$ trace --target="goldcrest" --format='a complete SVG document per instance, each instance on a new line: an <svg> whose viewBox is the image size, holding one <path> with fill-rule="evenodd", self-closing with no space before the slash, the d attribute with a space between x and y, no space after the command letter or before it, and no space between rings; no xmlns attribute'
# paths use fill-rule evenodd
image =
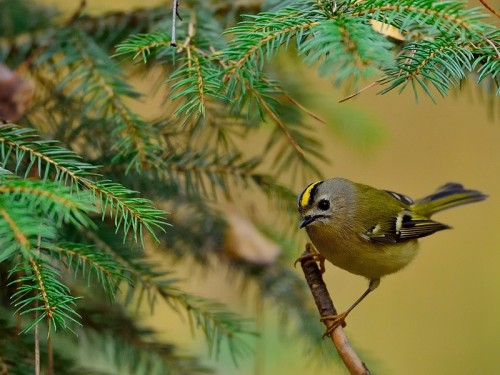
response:
<svg viewBox="0 0 500 375"><path fill-rule="evenodd" d="M320 261L327 260L336 266L352 273L366 277L370 280L369 287L363 294L347 311L332 318L335 323L329 327L330 332L344 322L346 316L357 304L379 285L381 277L398 271L407 265L415 258L418 247L418 239L432 234L438 231L450 228L448 225L432 220L431 216L439 211L465 204L484 200L487 196L478 191L466 189L459 183L448 183L429 196L414 201L407 196L385 190L381 190L342 178L334 178L309 184L298 197L298 209L302 218L299 228L305 228L311 241L318 253L312 256Z"/></svg>

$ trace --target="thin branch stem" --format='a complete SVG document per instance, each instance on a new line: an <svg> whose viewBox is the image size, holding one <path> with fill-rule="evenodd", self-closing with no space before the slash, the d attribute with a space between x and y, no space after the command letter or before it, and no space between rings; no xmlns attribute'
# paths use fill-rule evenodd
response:
<svg viewBox="0 0 500 375"><path fill-rule="evenodd" d="M40 357L40 342L39 327L40 323L35 324L35 375L40 375L41 368ZM38 307L39 301L36 297L35 302L35 320L38 320L38 313L39 315ZM41 242L41 238L40 234L37 238L37 245L36 249L37 255L39 255ZM44 289L40 283L40 289L43 294ZM32 264L37 264L32 260L31 260ZM37 272L37 269L33 269Z"/></svg>
<svg viewBox="0 0 500 375"><path fill-rule="evenodd" d="M287 140L293 148L297 154L301 157L305 157L305 153L303 149L297 142L287 129L285 124L279 117L272 109L261 95L252 87L249 84L247 88L253 92L257 98L265 112L266 112L279 127L282 132L285 136Z"/></svg>
<svg viewBox="0 0 500 375"><path fill-rule="evenodd" d="M74 13L67 21L65 25L68 26L72 25L76 20L80 17L87 5L87 0L81 0L80 4L78 8Z"/></svg>
<svg viewBox="0 0 500 375"><path fill-rule="evenodd" d="M40 341L39 328L39 324L36 324L34 328L35 328L35 354L34 352L35 358L35 375L40 375ZM38 306L39 302L36 298L34 303L35 305L35 320L39 319L38 318L39 311L38 310Z"/></svg>
<svg viewBox="0 0 500 375"><path fill-rule="evenodd" d="M500 52L494 42L490 39L485 36L483 36L483 37L486 42L492 46L496 53L499 59L500 59Z"/></svg>
<svg viewBox="0 0 500 375"><path fill-rule="evenodd" d="M266 351L270 349L266 347L266 342L261 335L256 339L259 340L257 346L256 344L256 349L253 375L260 375L265 374L264 367L266 360ZM256 302L255 311L256 319L255 319L258 332L264 332L265 328L265 317L266 319L264 304L262 298L256 298Z"/></svg>
<svg viewBox="0 0 500 375"><path fill-rule="evenodd" d="M283 91L282 90L281 94L293 104L298 108L311 117L316 120L326 125L326 121L322 118L308 109L287 93ZM263 77L263 81L270 85L272 85L271 81Z"/></svg>
<svg viewBox="0 0 500 375"><path fill-rule="evenodd" d="M381 80L382 79L380 79L371 83L355 92L340 100L339 103L342 103L351 99L355 97L365 91L377 85L378 85Z"/></svg>
<svg viewBox="0 0 500 375"><path fill-rule="evenodd" d="M500 19L500 13L499 13L490 5L484 0L479 0L482 5L488 10L492 13L498 18Z"/></svg>
<svg viewBox="0 0 500 375"><path fill-rule="evenodd" d="M53 347L52 336L49 336L47 340L47 375L54 375L54 358Z"/></svg>
<svg viewBox="0 0 500 375"><path fill-rule="evenodd" d="M177 0L173 0L172 13L172 35L170 45L174 47L178 46L177 45L176 40L176 18L178 15L178 11L179 1Z"/></svg>
<svg viewBox="0 0 500 375"><path fill-rule="evenodd" d="M312 261L307 256L314 253L311 244L307 244L306 249L300 259L301 266L319 312L322 319L333 315L337 315L337 312L322 277L322 274L316 262ZM342 327L338 326L330 335L331 339L346 367L351 375L371 375L370 371L351 346L345 333ZM333 322L325 318L324 323L328 329Z"/></svg>

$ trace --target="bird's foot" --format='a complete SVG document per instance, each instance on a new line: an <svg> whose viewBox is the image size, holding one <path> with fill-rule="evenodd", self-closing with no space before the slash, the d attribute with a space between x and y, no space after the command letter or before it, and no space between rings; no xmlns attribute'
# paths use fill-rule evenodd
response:
<svg viewBox="0 0 500 375"><path fill-rule="evenodd" d="M324 334L323 333L323 338L331 335L336 328L340 326L345 327L346 325L345 318L347 317L348 313L347 311L340 314L327 316L321 318L320 321L326 324L327 328Z"/></svg>
<svg viewBox="0 0 500 375"><path fill-rule="evenodd" d="M297 264L297 263L301 262L305 260L307 265L310 262L315 262L319 264L320 272L323 274L325 271L325 257L323 257L316 249L316 252L303 255L296 259L294 263L294 268Z"/></svg>

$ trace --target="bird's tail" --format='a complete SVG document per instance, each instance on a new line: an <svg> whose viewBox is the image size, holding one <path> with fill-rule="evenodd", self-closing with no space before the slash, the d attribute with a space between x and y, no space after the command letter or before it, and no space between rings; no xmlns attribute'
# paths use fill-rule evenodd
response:
<svg viewBox="0 0 500 375"><path fill-rule="evenodd" d="M435 213L453 207L475 202L481 201L487 198L488 196L476 190L465 189L460 183L447 183L432 194L416 201L413 206L415 211L424 216L429 217Z"/></svg>

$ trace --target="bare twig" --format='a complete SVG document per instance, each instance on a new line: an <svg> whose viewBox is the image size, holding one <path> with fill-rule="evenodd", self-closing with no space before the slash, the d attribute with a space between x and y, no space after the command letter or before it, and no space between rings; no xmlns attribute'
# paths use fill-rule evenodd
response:
<svg viewBox="0 0 500 375"><path fill-rule="evenodd" d="M490 5L484 0L479 0L485 8L489 10L492 13L498 18L500 18L500 13L499 13Z"/></svg>
<svg viewBox="0 0 500 375"><path fill-rule="evenodd" d="M490 39L485 36L483 36L483 38L486 42L492 46L496 53L499 59L500 59L500 52L494 42Z"/></svg>
<svg viewBox="0 0 500 375"><path fill-rule="evenodd" d="M53 349L52 336L47 337L47 367L46 374L49 375L54 375L54 356Z"/></svg>
<svg viewBox="0 0 500 375"><path fill-rule="evenodd" d="M87 0L81 0L80 4L78 8L73 14L66 22L65 25L68 26L72 25L76 20L80 17L87 5Z"/></svg>
<svg viewBox="0 0 500 375"><path fill-rule="evenodd" d="M40 323L35 324L35 375L40 375L41 373L40 347L40 334L39 329ZM38 308L39 302L38 298L35 298L35 319L38 320L38 315L39 313ZM41 239L40 234L37 239L37 248L36 248L38 255L40 251ZM35 261L32 259L29 260L32 265L36 265ZM42 288L41 289L42 292Z"/></svg>
<svg viewBox="0 0 500 375"><path fill-rule="evenodd" d="M380 80L381 79L379 79L360 89L354 93L340 100L339 103L342 103L351 99L360 94L364 91L379 84Z"/></svg>
<svg viewBox="0 0 500 375"><path fill-rule="evenodd" d="M298 108L314 119L321 123L326 124L326 121L318 115L311 111L301 104L287 93L283 93L284 96Z"/></svg>
<svg viewBox="0 0 500 375"><path fill-rule="evenodd" d="M316 120L324 124L327 122L319 116L314 113L301 104L287 93L285 92L286 91L278 90L282 95L298 108L311 117ZM266 78L262 78L263 81L273 87L275 87L272 82L268 79Z"/></svg>
<svg viewBox="0 0 500 375"><path fill-rule="evenodd" d="M319 268L316 262L314 262L307 258L308 255L313 253L311 244L307 244L306 249L300 259L301 266L319 312L321 318L331 317L333 315L338 315L324 282ZM372 373L361 360L350 345L342 327L338 326L330 335L331 339L346 367L351 375L369 375ZM333 322L326 318L324 322L328 329Z"/></svg>
<svg viewBox="0 0 500 375"><path fill-rule="evenodd" d="M179 14L178 11L179 4L179 0L173 0L172 19L172 34L170 46L176 47L177 46L176 37L176 20L177 16L182 22L182 19Z"/></svg>
<svg viewBox="0 0 500 375"><path fill-rule="evenodd" d="M40 360L40 339L39 328L39 324L38 322L35 326L35 339L34 337L35 343L35 350L34 354L35 358L35 372L34 370L35 375L40 375L41 371ZM35 299L35 319L38 319L38 303L39 305L38 299Z"/></svg>

